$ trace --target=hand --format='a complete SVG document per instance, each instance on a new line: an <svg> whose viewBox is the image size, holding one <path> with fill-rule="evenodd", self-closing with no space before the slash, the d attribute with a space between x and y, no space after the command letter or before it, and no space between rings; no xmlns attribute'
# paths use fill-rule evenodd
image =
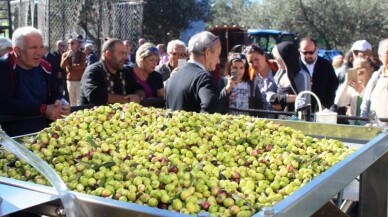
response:
<svg viewBox="0 0 388 217"><path fill-rule="evenodd" d="M62 116L66 116L70 114L71 108L69 105L62 105L61 108L60 112Z"/></svg>
<svg viewBox="0 0 388 217"><path fill-rule="evenodd" d="M61 104L60 100L56 100L54 104L47 105L46 111L45 113L45 117L50 120L54 121L61 117Z"/></svg>
<svg viewBox="0 0 388 217"><path fill-rule="evenodd" d="M237 82L236 80L232 80L234 79L230 76L226 76L228 82L226 86L226 92L229 94L234 86L238 83Z"/></svg>
<svg viewBox="0 0 388 217"><path fill-rule="evenodd" d="M157 92L157 96L160 97L164 97L164 92L165 94L164 88L160 88L162 89L158 89Z"/></svg>
<svg viewBox="0 0 388 217"><path fill-rule="evenodd" d="M140 103L141 99L141 97L137 94L130 94L126 96L124 96L124 99L129 100L129 102L131 102Z"/></svg>
<svg viewBox="0 0 388 217"><path fill-rule="evenodd" d="M282 108L280 104L274 104L276 105L272 105L273 109L277 111L283 110L282 109Z"/></svg>
<svg viewBox="0 0 388 217"><path fill-rule="evenodd" d="M362 83L360 82L351 80L351 81L348 82L348 85L354 89L359 93L361 93L363 91L364 87Z"/></svg>
<svg viewBox="0 0 388 217"><path fill-rule="evenodd" d="M68 57L72 57L70 56L74 55L75 52L73 50L69 50Z"/></svg>

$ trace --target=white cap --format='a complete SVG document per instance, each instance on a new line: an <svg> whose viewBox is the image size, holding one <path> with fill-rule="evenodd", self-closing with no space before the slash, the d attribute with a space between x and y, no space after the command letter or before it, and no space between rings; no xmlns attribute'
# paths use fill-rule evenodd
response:
<svg viewBox="0 0 388 217"><path fill-rule="evenodd" d="M371 45L368 41L364 40L359 40L355 42L354 42L351 48L352 51L357 50L357 51L361 51L372 50L372 46Z"/></svg>
<svg viewBox="0 0 388 217"><path fill-rule="evenodd" d="M12 41L9 39L4 37L0 37L0 50L7 48L11 48L13 47L12 45Z"/></svg>
<svg viewBox="0 0 388 217"><path fill-rule="evenodd" d="M90 43L86 43L88 44L85 44L85 48L89 48L93 50L94 46L94 45Z"/></svg>

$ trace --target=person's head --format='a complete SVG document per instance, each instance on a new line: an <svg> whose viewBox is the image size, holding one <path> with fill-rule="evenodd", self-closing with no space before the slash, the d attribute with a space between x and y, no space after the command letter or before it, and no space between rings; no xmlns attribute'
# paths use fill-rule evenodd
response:
<svg viewBox="0 0 388 217"><path fill-rule="evenodd" d="M183 41L177 40L173 40L169 42L167 46L167 52L169 60L169 64L174 68L176 68L178 65L178 59L187 59L187 52L186 45Z"/></svg>
<svg viewBox="0 0 388 217"><path fill-rule="evenodd" d="M165 52L166 54L166 48L164 44L159 44L155 47L158 48L160 55L164 54Z"/></svg>
<svg viewBox="0 0 388 217"><path fill-rule="evenodd" d="M83 44L84 38L82 34L79 34L78 33L77 38L81 44L82 42Z"/></svg>
<svg viewBox="0 0 388 217"><path fill-rule="evenodd" d="M358 57L354 59L353 64L353 68L356 69L357 69L357 80L361 82L365 85L366 85L370 78L374 70L373 64L369 58L366 58Z"/></svg>
<svg viewBox="0 0 388 217"><path fill-rule="evenodd" d="M17 29L13 32L12 39L13 51L15 52L16 60L16 64L25 69L30 69L39 66L42 57L44 53L44 48L43 39L41 31L33 27L22 27Z"/></svg>
<svg viewBox="0 0 388 217"><path fill-rule="evenodd" d="M9 39L4 37L0 37L0 56L2 56L7 53L12 51L12 41Z"/></svg>
<svg viewBox="0 0 388 217"><path fill-rule="evenodd" d="M90 43L86 43L88 44L85 44L84 52L88 55L89 55L89 54L94 52L94 45Z"/></svg>
<svg viewBox="0 0 388 217"><path fill-rule="evenodd" d="M299 61L300 56L297 47L291 42L282 42L278 44L273 48L273 55L277 62L280 69L286 70L288 74L289 73L293 75L297 74L300 70L300 66Z"/></svg>
<svg viewBox="0 0 388 217"><path fill-rule="evenodd" d="M153 43L147 42L145 43L139 47L136 53L136 65L143 70L148 73L155 71L156 66L158 65L159 59L159 52L158 50Z"/></svg>
<svg viewBox="0 0 388 217"><path fill-rule="evenodd" d="M228 57L228 60L225 66L225 75L227 75L231 76L231 72L233 71L237 71L237 81L239 82L244 81L248 81L249 79L248 68L249 66L246 58L245 55L237 53L233 54Z"/></svg>
<svg viewBox="0 0 388 217"><path fill-rule="evenodd" d="M335 55L337 56L333 57L332 61L332 65L334 69L336 69L340 67L344 62L344 56L342 54L338 54L340 55Z"/></svg>
<svg viewBox="0 0 388 217"><path fill-rule="evenodd" d="M138 41L138 45L139 47L148 41L146 40L148 39L142 38L140 38Z"/></svg>
<svg viewBox="0 0 388 217"><path fill-rule="evenodd" d="M105 65L109 67L109 68L113 70L118 71L122 69L124 64L127 59L127 50L125 46L121 40L116 38L112 38L104 42L102 49L102 57L101 57Z"/></svg>
<svg viewBox="0 0 388 217"><path fill-rule="evenodd" d="M313 64L318 57L317 52L317 44L315 40L313 38L309 37L304 37L306 38L302 38L299 44L299 49L300 55L303 61L304 61L308 64Z"/></svg>
<svg viewBox="0 0 388 217"><path fill-rule="evenodd" d="M385 39L384 39L379 42L379 46L378 51L379 58L382 64L385 68L387 71L388 69L388 38L387 38Z"/></svg>
<svg viewBox="0 0 388 217"><path fill-rule="evenodd" d="M64 51L65 53L66 48L66 44L63 40L60 40L56 41L56 48L61 55Z"/></svg>
<svg viewBox="0 0 388 217"><path fill-rule="evenodd" d="M80 49L81 45L79 40L75 38L72 38L68 40L68 49L74 51L78 51Z"/></svg>
<svg viewBox="0 0 388 217"><path fill-rule="evenodd" d="M249 64L251 68L253 68L256 72L260 72L264 70L267 66L267 59L265 55L264 51L257 46L256 45L253 45L246 47L244 51L245 54Z"/></svg>
<svg viewBox="0 0 388 217"><path fill-rule="evenodd" d="M214 71L216 68L216 66L220 61L219 57L221 53L221 43L219 37L207 31L202 32L198 33L191 37L188 44L188 50L191 54L191 58L199 62L204 65L205 69L208 71Z"/></svg>
<svg viewBox="0 0 388 217"><path fill-rule="evenodd" d="M126 40L123 42L126 47L128 55L129 54L132 52L132 47L133 49L132 44L130 41L131 40Z"/></svg>
<svg viewBox="0 0 388 217"><path fill-rule="evenodd" d="M354 42L351 48L351 50L353 53L354 57L362 57L367 58L372 56L372 47L370 43L368 41L364 40L359 40L355 42Z"/></svg>

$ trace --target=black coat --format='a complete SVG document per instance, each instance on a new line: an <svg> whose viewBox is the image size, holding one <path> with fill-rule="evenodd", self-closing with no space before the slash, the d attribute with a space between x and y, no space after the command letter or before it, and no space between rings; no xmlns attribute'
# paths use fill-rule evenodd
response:
<svg viewBox="0 0 388 217"><path fill-rule="evenodd" d="M335 96L338 85L339 82L331 63L327 60L323 58L318 56L318 58L315 64L313 75L311 80L312 84L312 92L316 94L321 102L322 106L329 109L334 103ZM317 103L314 97L312 97L311 103L313 111L317 111L318 108ZM301 65L304 70L308 72L307 68L301 60Z"/></svg>
<svg viewBox="0 0 388 217"><path fill-rule="evenodd" d="M166 92L166 108L174 110L181 110L199 112L215 113L221 111L220 102L219 98L220 94L215 80L211 73L210 73L193 63L189 62L167 81L165 90Z"/></svg>

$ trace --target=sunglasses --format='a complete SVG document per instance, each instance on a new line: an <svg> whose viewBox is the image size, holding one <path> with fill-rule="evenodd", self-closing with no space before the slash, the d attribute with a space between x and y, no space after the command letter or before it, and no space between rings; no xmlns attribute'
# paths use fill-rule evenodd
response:
<svg viewBox="0 0 388 217"><path fill-rule="evenodd" d="M77 43L72 42L70 43L67 44L73 45Z"/></svg>
<svg viewBox="0 0 388 217"><path fill-rule="evenodd" d="M219 36L216 36L216 37L212 39L212 41L205 46L204 51L207 47L208 49L218 38L219 40Z"/></svg>
<svg viewBox="0 0 388 217"><path fill-rule="evenodd" d="M172 52L174 53L170 53L174 56L183 57L187 57L187 54L186 53Z"/></svg>
<svg viewBox="0 0 388 217"><path fill-rule="evenodd" d="M305 55L309 54L312 55L315 53L315 49L314 51L301 51L302 54Z"/></svg>

